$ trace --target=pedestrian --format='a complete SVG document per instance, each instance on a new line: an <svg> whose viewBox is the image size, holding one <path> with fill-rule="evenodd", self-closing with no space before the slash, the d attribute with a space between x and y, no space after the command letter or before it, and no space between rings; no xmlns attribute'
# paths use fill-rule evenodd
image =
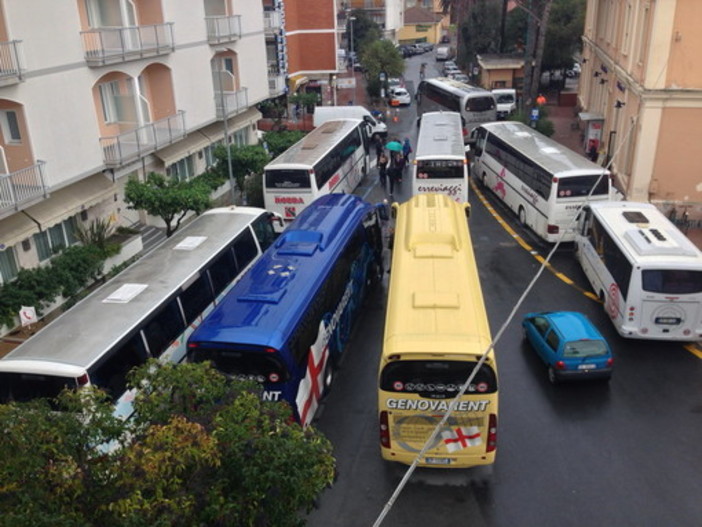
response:
<svg viewBox="0 0 702 527"><path fill-rule="evenodd" d="M377 163L379 175L379 180L384 192L385 192L386 188L387 170L388 161L389 161L387 156L384 151L381 151L380 155L379 155Z"/></svg>
<svg viewBox="0 0 702 527"><path fill-rule="evenodd" d="M405 137L402 147L402 152L404 160L405 165L409 163L409 154L413 152L409 138Z"/></svg>
<svg viewBox="0 0 702 527"><path fill-rule="evenodd" d="M378 135L375 135L374 139L376 152L376 158L378 162L380 158L380 157L384 152L384 146L382 138Z"/></svg>
<svg viewBox="0 0 702 527"><path fill-rule="evenodd" d="M394 193L394 187L396 182L401 181L401 172L402 168L397 161L402 159L402 155L398 152L391 153L390 163L389 167L387 171L387 179L389 180L390 192L390 197L392 197Z"/></svg>

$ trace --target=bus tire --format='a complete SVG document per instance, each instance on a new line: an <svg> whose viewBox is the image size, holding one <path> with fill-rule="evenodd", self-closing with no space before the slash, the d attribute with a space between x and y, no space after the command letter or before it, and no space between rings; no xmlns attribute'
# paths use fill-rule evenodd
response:
<svg viewBox="0 0 702 527"><path fill-rule="evenodd" d="M518 216L519 222L522 226L526 226L527 225L526 220L526 215L524 207L520 206L518 212Z"/></svg>

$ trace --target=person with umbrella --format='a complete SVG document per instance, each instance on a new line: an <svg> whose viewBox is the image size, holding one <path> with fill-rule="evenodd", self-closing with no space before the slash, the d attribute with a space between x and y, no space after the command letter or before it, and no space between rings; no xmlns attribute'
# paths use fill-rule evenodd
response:
<svg viewBox="0 0 702 527"><path fill-rule="evenodd" d="M403 164L402 144L398 141L392 141L386 144L386 148L390 151L390 164L386 174L390 184L390 196L392 197L394 190L394 186L396 182L400 183L404 162Z"/></svg>

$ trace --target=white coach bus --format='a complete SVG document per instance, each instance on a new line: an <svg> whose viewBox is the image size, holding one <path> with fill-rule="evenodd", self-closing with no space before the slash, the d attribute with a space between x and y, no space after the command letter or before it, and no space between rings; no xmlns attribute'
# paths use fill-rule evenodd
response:
<svg viewBox="0 0 702 527"><path fill-rule="evenodd" d="M598 295L618 332L622 337L658 340L696 341L702 338L702 252L652 204L622 201L593 203L583 209L579 217L575 241L576 255L594 291Z"/></svg>

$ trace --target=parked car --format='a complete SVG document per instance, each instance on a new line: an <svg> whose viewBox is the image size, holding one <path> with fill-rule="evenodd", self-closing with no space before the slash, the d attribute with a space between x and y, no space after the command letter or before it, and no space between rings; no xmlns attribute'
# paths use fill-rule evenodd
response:
<svg viewBox="0 0 702 527"><path fill-rule="evenodd" d="M585 315L575 312L559 311L561 312L547 312L529 313L524 316L522 323L525 336L539 356L548 366L548 378L553 383L573 379L599 379L608 381L612 376L613 359L611 350L606 340Z"/></svg>
<svg viewBox="0 0 702 527"><path fill-rule="evenodd" d="M400 87L404 87L404 83L402 79L397 77L391 77L387 79L388 86L388 90L392 90L394 88Z"/></svg>
<svg viewBox="0 0 702 527"><path fill-rule="evenodd" d="M411 105L411 98L409 93L406 89L401 87L397 87L390 90L389 98L389 102L390 106L394 106Z"/></svg>
<svg viewBox="0 0 702 527"><path fill-rule="evenodd" d="M453 74L457 74L462 73L461 71L455 63L456 62L450 61L446 61L443 67L443 75L447 77L449 77Z"/></svg>
<svg viewBox="0 0 702 527"><path fill-rule="evenodd" d="M462 82L466 84L470 84L470 77L467 75L461 72L457 73L453 73L449 75L449 77L457 81Z"/></svg>

